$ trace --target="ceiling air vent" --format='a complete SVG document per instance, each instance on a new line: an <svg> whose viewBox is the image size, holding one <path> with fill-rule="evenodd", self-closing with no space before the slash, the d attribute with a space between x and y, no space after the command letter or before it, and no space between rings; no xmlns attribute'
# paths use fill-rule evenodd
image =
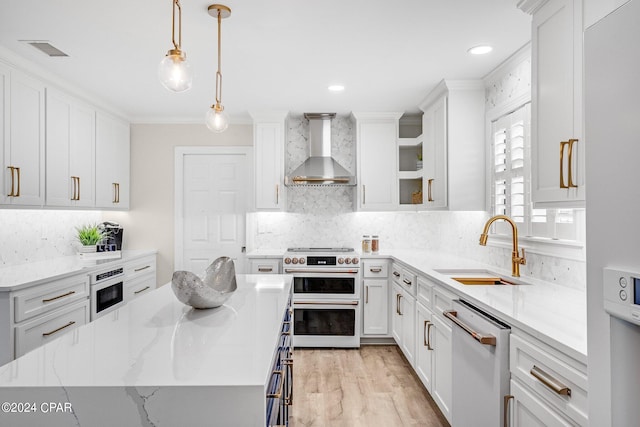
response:
<svg viewBox="0 0 640 427"><path fill-rule="evenodd" d="M55 47L46 41L39 41L23 40L23 41L51 57L68 57L69 55Z"/></svg>

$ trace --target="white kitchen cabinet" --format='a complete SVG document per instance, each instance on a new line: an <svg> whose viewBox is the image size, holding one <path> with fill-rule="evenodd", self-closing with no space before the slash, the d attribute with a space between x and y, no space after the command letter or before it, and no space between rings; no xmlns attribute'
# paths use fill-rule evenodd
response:
<svg viewBox="0 0 640 427"><path fill-rule="evenodd" d="M95 203L94 191L95 185L95 110L89 106L58 91L47 88L46 95L46 206L67 207L71 206L82 207L93 207Z"/></svg>
<svg viewBox="0 0 640 427"><path fill-rule="evenodd" d="M451 414L453 394L452 365L452 329L437 313L432 316L433 327L431 336L433 351L433 366L434 366L432 378L432 397L440 409L447 420L451 422Z"/></svg>
<svg viewBox="0 0 640 427"><path fill-rule="evenodd" d="M130 158L130 129L128 123L106 113L100 111L96 112L96 170L95 187L96 207L103 208L121 209L125 210L129 208Z"/></svg>
<svg viewBox="0 0 640 427"><path fill-rule="evenodd" d="M532 148L532 199L536 207L583 207L585 198L585 162L583 132L582 94L583 58L583 13L582 0L549 0L534 11L532 21L532 109L531 126Z"/></svg>
<svg viewBox="0 0 640 427"><path fill-rule="evenodd" d="M394 309L392 324L393 336L411 366L414 366L415 346L415 331L414 327L415 315L415 306L416 302L415 298L400 285L394 283L393 287Z"/></svg>
<svg viewBox="0 0 640 427"><path fill-rule="evenodd" d="M363 279L363 293L364 297L363 312L363 335L384 335L388 334L388 299L389 289L388 280L384 279Z"/></svg>
<svg viewBox="0 0 640 427"><path fill-rule="evenodd" d="M2 169L0 172L0 204L5 204L9 203L9 197L7 196L11 190L10 182L11 178L11 169L7 169L5 161L5 155L9 142L9 129L8 125L9 111L9 86L10 72L9 68L4 66L0 62L0 166Z"/></svg>
<svg viewBox="0 0 640 427"><path fill-rule="evenodd" d="M507 426L514 427L570 427L575 425L562 416L560 413L547 405L517 381L510 380L510 392L513 397L509 403L510 407L510 422Z"/></svg>
<svg viewBox="0 0 640 427"><path fill-rule="evenodd" d="M518 409L516 404L513 411L514 425L538 425L533 420L542 421L544 426L549 420L556 419L564 422L559 423L555 421L551 425L588 425L588 383L586 366L542 342L518 330L513 330L510 339L510 366L512 395L515 383L523 392L527 391L531 398L515 396L522 401L519 405L524 405L525 409Z"/></svg>
<svg viewBox="0 0 640 427"><path fill-rule="evenodd" d="M485 210L485 179L484 86L482 80L444 80L420 103L420 108L424 112L422 129L423 133L423 207L427 209L470 210Z"/></svg>
<svg viewBox="0 0 640 427"><path fill-rule="evenodd" d="M3 186L0 200L2 204L25 206L42 206L44 202L45 180L44 172L45 152L45 141L44 128L45 120L44 97L44 84L37 80L19 71L3 67L0 71L2 75L3 109L3 150L2 162Z"/></svg>
<svg viewBox="0 0 640 427"><path fill-rule="evenodd" d="M356 123L357 162L358 200L357 204L358 210L367 211L381 211L396 210L398 205L397 198L397 144L399 119L403 113L352 113Z"/></svg>
<svg viewBox="0 0 640 427"><path fill-rule="evenodd" d="M249 263L250 265L250 274L280 274L281 268L281 258L273 259L266 259L250 259Z"/></svg>
<svg viewBox="0 0 640 427"><path fill-rule="evenodd" d="M433 348L431 344L431 336L433 325L432 319L433 315L432 311L419 301L416 306L416 341L415 364L415 371L429 393L432 393L433 363Z"/></svg>
<svg viewBox="0 0 640 427"><path fill-rule="evenodd" d="M286 135L285 128L287 113L251 113L253 120L255 176L255 210L286 210L286 196L284 184L284 151Z"/></svg>
<svg viewBox="0 0 640 427"><path fill-rule="evenodd" d="M125 278L124 289L124 301L127 303L155 289L156 289L156 254L147 256L128 262L124 267Z"/></svg>

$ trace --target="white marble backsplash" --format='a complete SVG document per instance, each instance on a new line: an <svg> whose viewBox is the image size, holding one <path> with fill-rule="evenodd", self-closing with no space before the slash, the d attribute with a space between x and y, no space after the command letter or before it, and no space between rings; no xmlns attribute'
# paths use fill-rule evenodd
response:
<svg viewBox="0 0 640 427"><path fill-rule="evenodd" d="M511 249L478 245L478 239L488 215L484 212L351 212L339 214L306 214L275 212L256 212L247 215L247 246L249 251L281 250L290 247L313 247L342 246L359 248L363 234L379 234L381 252L397 249L436 250L472 259L507 270L511 269ZM531 277L579 289L585 289L586 275L584 262L549 256L527 253L527 264L521 267L522 277Z"/></svg>
<svg viewBox="0 0 640 427"><path fill-rule="evenodd" d="M338 186L292 186L287 188L287 211L295 213L338 214L353 212L354 192L354 187ZM332 146L332 157L347 170L355 175L356 169L356 148L353 123L349 117L338 117L333 118L331 124ZM309 129L308 120L301 116L299 117L289 117L288 124L285 163L285 173L288 175L306 160L309 156Z"/></svg>
<svg viewBox="0 0 640 427"><path fill-rule="evenodd" d="M0 209L0 268L12 265L41 261L47 259L75 254L77 250L76 233L75 227L85 224L102 222L102 212L96 211L28 210L8 209Z"/></svg>

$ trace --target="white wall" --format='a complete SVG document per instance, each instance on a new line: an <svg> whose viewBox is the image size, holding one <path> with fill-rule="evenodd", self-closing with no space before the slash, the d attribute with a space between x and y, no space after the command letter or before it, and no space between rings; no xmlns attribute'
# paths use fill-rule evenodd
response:
<svg viewBox="0 0 640 427"><path fill-rule="evenodd" d="M131 185L130 210L126 212L104 212L103 219L116 221L124 227L124 239L123 246L127 249L157 249L157 282L159 286L170 281L173 272L174 256L174 149L178 146L229 146L233 145L252 146L252 125L231 124L225 132L218 134L210 132L204 124L131 124Z"/></svg>

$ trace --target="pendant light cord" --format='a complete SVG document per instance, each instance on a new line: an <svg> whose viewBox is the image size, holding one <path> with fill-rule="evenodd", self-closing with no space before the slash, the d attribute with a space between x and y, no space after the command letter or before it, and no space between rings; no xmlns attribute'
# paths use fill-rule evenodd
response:
<svg viewBox="0 0 640 427"><path fill-rule="evenodd" d="M181 46L181 6L179 0L173 0L172 25L172 42L176 50L180 50ZM178 10L178 43L176 43L175 36L176 11L176 10L176 6Z"/></svg>
<svg viewBox="0 0 640 427"><path fill-rule="evenodd" d="M222 10L218 9L217 21L218 25L218 33L217 31L218 39L218 67L216 73L216 93L215 98L216 104L215 106L216 110L221 111L223 108L221 104L222 77L221 68L221 25L222 15L221 17Z"/></svg>

